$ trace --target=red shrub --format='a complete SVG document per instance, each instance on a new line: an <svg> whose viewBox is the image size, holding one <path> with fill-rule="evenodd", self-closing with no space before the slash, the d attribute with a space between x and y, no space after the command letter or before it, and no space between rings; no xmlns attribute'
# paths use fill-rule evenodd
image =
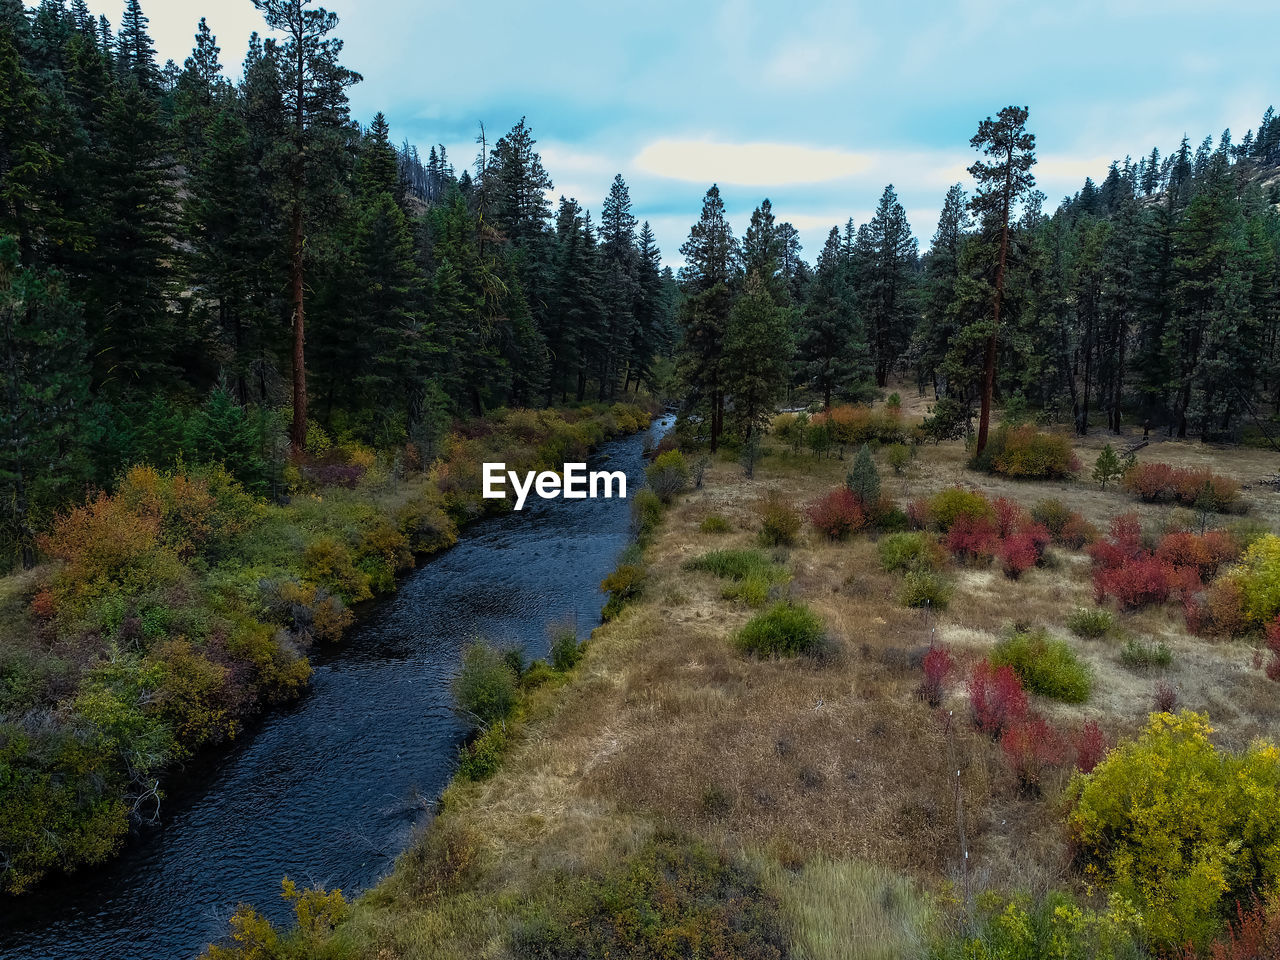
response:
<svg viewBox="0 0 1280 960"><path fill-rule="evenodd" d="M908 503L906 512L910 526L914 530L923 530L928 527L931 517L929 502L926 498L917 498Z"/></svg>
<svg viewBox="0 0 1280 960"><path fill-rule="evenodd" d="M1188 627L1192 632L1203 635L1235 636L1248 632L1250 625L1244 610L1244 600L1242 588L1239 582L1232 578L1221 578L1213 582L1199 595L1184 595L1183 602Z"/></svg>
<svg viewBox="0 0 1280 960"><path fill-rule="evenodd" d="M1045 769L1062 763L1065 757L1065 749L1061 738L1042 717L1023 719L1007 727L1000 740L1006 762L1017 778L1020 786L1025 793L1039 793L1040 783Z"/></svg>
<svg viewBox="0 0 1280 960"><path fill-rule="evenodd" d="M975 665L968 682L968 690L974 722L979 729L993 736L997 736L1026 717L1028 708L1027 696L1018 677L1009 665L993 668L989 662L984 660Z"/></svg>
<svg viewBox="0 0 1280 960"><path fill-rule="evenodd" d="M861 529L866 524L866 516L856 496L844 486L832 490L809 506L808 511L809 518L814 527L830 539L839 540Z"/></svg>
<svg viewBox="0 0 1280 960"><path fill-rule="evenodd" d="M42 589L33 596L30 602L30 613L39 620L48 620L52 618L56 611L55 601L52 592L48 589Z"/></svg>
<svg viewBox="0 0 1280 960"><path fill-rule="evenodd" d="M997 531L994 523L990 518L984 517L975 518L965 515L961 515L956 518L947 534L946 541L947 549L958 559L965 561L989 558L994 554L997 544Z"/></svg>
<svg viewBox="0 0 1280 960"><path fill-rule="evenodd" d="M998 533L999 537L1004 538L1010 536L1026 519L1026 515L1018 504L1003 497L992 500L992 507L995 514Z"/></svg>
<svg viewBox="0 0 1280 960"><path fill-rule="evenodd" d="M1215 474L1207 468L1176 468L1164 463L1140 463L1130 468L1123 480L1124 488L1148 502L1172 499L1187 506L1201 505L1212 510L1224 510L1230 508L1239 498L1239 486L1234 480Z"/></svg>
<svg viewBox="0 0 1280 960"><path fill-rule="evenodd" d="M1096 599L1101 602L1109 596L1114 597L1122 609L1134 609L1167 601L1173 588L1172 577L1173 570L1149 555L1125 560L1122 565L1113 567L1103 566L1095 569L1093 579Z"/></svg>
<svg viewBox="0 0 1280 960"><path fill-rule="evenodd" d="M1041 523L1029 522L1020 527L1018 532L1030 541L1035 551L1037 564L1042 561L1048 546L1052 539L1049 530Z"/></svg>
<svg viewBox="0 0 1280 960"><path fill-rule="evenodd" d="M1122 482L1126 490L1137 495L1144 501L1151 502L1169 497L1172 491L1174 471L1170 465L1162 463L1135 463L1126 473Z"/></svg>
<svg viewBox="0 0 1280 960"><path fill-rule="evenodd" d="M1280 956L1280 895L1273 893L1269 900L1258 898L1248 910L1242 903L1237 903L1237 916L1224 938L1220 938L1210 946L1209 960L1266 960ZM1185 960L1197 960L1201 955L1189 946L1185 955Z"/></svg>
<svg viewBox="0 0 1280 960"><path fill-rule="evenodd" d="M1035 566L1039 558L1036 544L1030 535L1024 532L1015 533L1001 541L998 548L998 553L1004 574L1011 579L1018 579L1021 574Z"/></svg>
<svg viewBox="0 0 1280 960"><path fill-rule="evenodd" d="M1155 552L1157 558L1171 566L1194 568L1203 583L1211 580L1221 566L1237 557L1240 551L1234 539L1226 531L1214 530L1201 535L1188 532L1176 532L1168 534L1162 539Z"/></svg>
<svg viewBox="0 0 1280 960"><path fill-rule="evenodd" d="M1176 711L1179 703L1179 695L1177 690L1164 681L1159 681L1154 688L1152 702L1152 707L1155 712L1172 713Z"/></svg>
<svg viewBox="0 0 1280 960"><path fill-rule="evenodd" d="M1090 773L1106 754L1110 746L1108 739L1096 721L1089 720L1084 725L1075 738L1076 766L1083 773Z"/></svg>
<svg viewBox="0 0 1280 960"><path fill-rule="evenodd" d="M918 694L932 707L940 706L945 683L954 668L954 661L948 651L940 647L931 647L923 659L923 667L924 677Z"/></svg>
<svg viewBox="0 0 1280 960"><path fill-rule="evenodd" d="M1140 521L1136 514L1128 513L1113 518L1110 524L1110 535L1108 539L1096 542L1090 548L1089 552L1096 565L1106 568L1119 567L1131 560L1143 557L1147 553L1142 544Z"/></svg>

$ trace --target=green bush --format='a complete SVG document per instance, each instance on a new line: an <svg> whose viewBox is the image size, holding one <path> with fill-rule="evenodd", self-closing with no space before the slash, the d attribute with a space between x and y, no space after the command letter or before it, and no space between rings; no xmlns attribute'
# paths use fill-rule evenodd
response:
<svg viewBox="0 0 1280 960"><path fill-rule="evenodd" d="M781 601L751 619L736 635L736 644L741 651L760 657L778 656L782 657L821 652L825 638L824 628L819 617L803 604Z"/></svg>
<svg viewBox="0 0 1280 960"><path fill-rule="evenodd" d="M762 524L758 537L761 544L767 546L789 546L795 543L801 527L801 516L792 504L778 491L770 490L761 500L757 508Z"/></svg>
<svg viewBox="0 0 1280 960"><path fill-rule="evenodd" d="M951 595L951 587L941 575L927 570L917 570L906 573L902 595L902 602L905 606L917 608L929 607L938 611L947 608Z"/></svg>
<svg viewBox="0 0 1280 960"><path fill-rule="evenodd" d="M700 532L707 533L717 534L730 532L732 528L728 521L723 517L717 514L713 514L706 517L699 526Z"/></svg>
<svg viewBox="0 0 1280 960"><path fill-rule="evenodd" d="M903 572L933 570L939 569L945 562L945 555L936 540L925 532L901 532L889 535L880 540L877 548L881 565L885 571L898 571Z"/></svg>
<svg viewBox="0 0 1280 960"><path fill-rule="evenodd" d="M462 669L453 682L453 695L458 708L482 725L489 725L510 715L517 702L517 676L504 654L481 642L474 642L467 646L462 655Z"/></svg>
<svg viewBox="0 0 1280 960"><path fill-rule="evenodd" d="M669 450L658 455L646 470L646 478L650 487L663 503L669 503L688 486L690 474L689 468L682 453L677 450Z"/></svg>
<svg viewBox="0 0 1280 960"><path fill-rule="evenodd" d="M1280 614L1280 536L1269 534L1256 540L1243 555L1237 567L1227 574L1240 585L1245 615L1254 626L1261 627L1274 621Z"/></svg>
<svg viewBox="0 0 1280 960"><path fill-rule="evenodd" d="M1061 501L1055 498L1049 498L1036 502L1031 511L1033 519L1044 525L1055 539L1061 536L1064 529L1075 513Z"/></svg>
<svg viewBox="0 0 1280 960"><path fill-rule="evenodd" d="M1212 730L1206 716L1183 711L1180 715L1154 713L1140 738L1116 746L1088 775L1077 774L1066 794L1072 807L1068 820L1072 840L1091 876L1111 885L1115 892L1135 905L1143 917L1148 938L1160 951L1179 951L1188 944L1201 949L1215 937L1238 903L1250 903L1256 893L1274 888L1280 880L1280 764L1280 749L1263 739L1239 754L1217 750L1209 739Z"/></svg>
<svg viewBox="0 0 1280 960"><path fill-rule="evenodd" d="M1168 668L1172 663L1173 658L1171 649L1162 641L1145 642L1134 638L1130 638L1125 641L1120 653L1120 660L1126 666L1136 670L1146 670L1154 668L1163 669Z"/></svg>
<svg viewBox="0 0 1280 960"><path fill-rule="evenodd" d="M620 614L627 603L640 596L647 580L647 572L641 564L623 562L600 583L601 590L607 592L609 596L602 613L603 618L607 621L614 619Z"/></svg>
<svg viewBox="0 0 1280 960"><path fill-rule="evenodd" d="M555 630L552 639L549 653L551 666L557 671L565 672L574 668L581 661L582 651L576 633L571 627Z"/></svg>
<svg viewBox="0 0 1280 960"><path fill-rule="evenodd" d="M739 960L775 960L786 955L788 940L779 918L778 903L748 866L695 842L664 832L633 856L601 875L569 876L549 874L522 906L522 917L507 947L511 956L555 960L601 960L627 957L636 960L672 960L678 958L735 958Z"/></svg>
<svg viewBox="0 0 1280 960"><path fill-rule="evenodd" d="M460 747L457 772L464 780L479 781L487 779L496 772L507 747L508 735L505 726L501 724L495 724L487 728L469 744Z"/></svg>
<svg viewBox="0 0 1280 960"><path fill-rule="evenodd" d="M1071 613L1067 620L1067 627L1078 636L1094 639L1100 638L1110 633L1114 626L1114 616L1110 610L1100 607L1079 608Z"/></svg>
<svg viewBox="0 0 1280 960"><path fill-rule="evenodd" d="M958 517L963 516L970 520L989 519L995 518L992 506L981 493L958 487L951 487L936 494L929 500L929 517L942 531L948 531Z"/></svg>
<svg viewBox="0 0 1280 960"><path fill-rule="evenodd" d="M639 490L632 499L631 506L631 519L632 527L638 539L646 540L658 526L662 519L663 505L657 493L646 487Z"/></svg>
<svg viewBox="0 0 1280 960"><path fill-rule="evenodd" d="M1052 892L1036 903L1023 895L1007 900L991 893L978 896L978 914L971 929L946 939L931 951L931 960L1096 960L1141 960L1147 955L1143 949L1143 918L1133 904L1121 897L1112 895L1104 911L1081 906L1066 892Z"/></svg>
<svg viewBox="0 0 1280 960"><path fill-rule="evenodd" d="M1093 678L1088 666L1079 660L1068 643L1050 636L1043 629L1029 632L1015 632L998 642L990 659L994 666L1010 666L1017 674L1027 690L1054 699L1070 703L1081 703L1087 700L1091 693Z"/></svg>
<svg viewBox="0 0 1280 960"><path fill-rule="evenodd" d="M896 443L889 446L886 455L886 459L895 474L902 474L910 463L912 456L911 450L906 444Z"/></svg>

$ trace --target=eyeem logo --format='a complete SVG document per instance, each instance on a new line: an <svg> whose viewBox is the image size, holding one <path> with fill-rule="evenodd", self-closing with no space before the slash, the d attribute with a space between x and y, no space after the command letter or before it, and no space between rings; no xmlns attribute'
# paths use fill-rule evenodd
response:
<svg viewBox="0 0 1280 960"><path fill-rule="evenodd" d="M627 478L623 471L595 471L588 473L585 463L564 463L563 477L553 471L527 472L522 483L517 471L507 471L505 463L487 463L483 463L483 497L487 499L501 499L507 496L505 486L509 479L515 498L514 510L521 511L531 490L544 499L553 499L561 496L567 499L609 498L616 496L625 499L627 495Z"/></svg>

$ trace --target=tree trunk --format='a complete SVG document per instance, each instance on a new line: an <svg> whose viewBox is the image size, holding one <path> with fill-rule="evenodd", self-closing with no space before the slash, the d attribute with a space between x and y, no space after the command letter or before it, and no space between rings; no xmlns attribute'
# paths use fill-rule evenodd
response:
<svg viewBox="0 0 1280 960"><path fill-rule="evenodd" d="M305 318L303 260L303 214L301 201L294 204L291 226L292 252L290 281L293 306L293 342L292 359L293 417L291 436L292 448L295 455L300 454L305 447L307 432L307 404L305 358Z"/></svg>
<svg viewBox="0 0 1280 960"><path fill-rule="evenodd" d="M1007 254L1012 183L1012 147L1006 159L1006 179L1003 200L1001 237L993 303L993 324L985 349L983 386L981 399L979 431L976 443L976 454L980 456L987 446L994 389L998 331Z"/></svg>

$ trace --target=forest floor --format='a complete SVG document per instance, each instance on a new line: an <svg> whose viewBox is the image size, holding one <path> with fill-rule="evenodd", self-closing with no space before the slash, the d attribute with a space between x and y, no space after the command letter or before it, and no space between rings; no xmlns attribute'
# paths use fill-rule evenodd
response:
<svg viewBox="0 0 1280 960"><path fill-rule="evenodd" d="M790 957L915 957L961 899L960 892L1087 890L1072 867L1060 798L1070 768L1053 770L1036 797L1021 790L991 739L972 730L962 687L953 687L939 712L918 699L920 655L934 639L963 661L984 657L1012 622L1040 626L1066 641L1095 671L1094 695L1080 706L1034 698L1034 707L1062 729L1096 719L1113 741L1141 729L1160 681L1175 688L1180 706L1210 714L1221 745L1236 747L1280 727L1280 699L1249 642L1210 642L1187 633L1180 610L1166 605L1121 617L1121 635L1166 642L1174 658L1167 669L1133 670L1120 661L1118 640L1078 639L1064 625L1073 610L1094 605L1087 554L1052 547L1053 562L1012 581L993 568L953 568L955 593L948 610L936 615L901 605L901 576L882 571L872 537L827 542L806 525L797 546L772 551L791 575L781 592L805 602L821 616L832 645L826 657L760 661L738 653L731 638L755 611L722 595L724 581L683 564L713 549L757 547L757 501L774 488L801 507L842 481L851 461L771 449L750 479L727 457L712 462L703 485L670 508L644 556L650 574L642 596L594 633L572 678L533 690L498 773L484 782L455 781L443 798L437 819L399 860L392 877L357 901L330 945L337 955L374 958L564 956L585 942L602 956L598 918L610 913L613 934L639 900L660 903L663 883L640 866L664 849L666 876L685 892L705 888L671 865L672 844L749 864L762 887L753 894L776 905L781 929L751 935ZM1103 491L1085 479L1063 484L1004 481L967 471L962 443L925 446L901 477L881 465L885 493L903 503L959 483L1027 506L1046 497L1061 499L1104 530L1110 517L1135 510L1151 523L1164 522L1171 508L1140 505L1115 487ZM1205 462L1248 487L1276 463L1261 452L1161 443L1158 457L1178 465ZM1252 517L1277 529L1280 493L1256 486L1245 491ZM1081 462L1090 465L1107 437L1099 433L1076 444ZM960 809L970 851L967 878L960 871ZM702 521L714 515L728 520L729 532L703 533ZM726 927L745 922L728 894Z"/></svg>

